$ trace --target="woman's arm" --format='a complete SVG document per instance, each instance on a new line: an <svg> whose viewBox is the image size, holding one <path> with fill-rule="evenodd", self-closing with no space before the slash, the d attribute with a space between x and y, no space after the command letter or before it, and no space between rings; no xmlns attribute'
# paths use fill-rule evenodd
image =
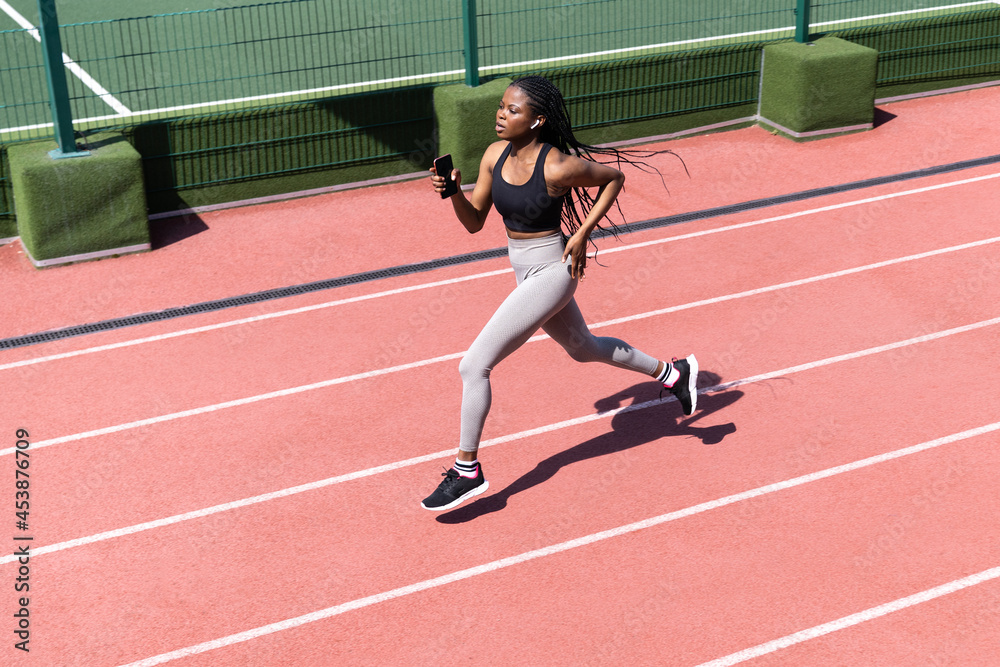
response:
<svg viewBox="0 0 1000 667"><path fill-rule="evenodd" d="M461 188L461 171L455 168L452 174L459 187L458 192L450 197L456 215L465 228L471 233L476 233L482 229L488 214L492 206L492 168L499 156L499 152L494 148L505 142L496 142L486 150L480 164L478 179L471 195L471 202ZM432 181L435 191L441 193L444 189L444 177L437 175L436 170L432 166Z"/></svg>
<svg viewBox="0 0 1000 667"><path fill-rule="evenodd" d="M571 276L583 279L586 262L586 249L590 234L611 208L624 185L625 177L622 172L610 166L573 156L561 154L561 159L555 160L550 171L547 159L546 164L546 181L554 188L565 191L573 187L599 187L595 202L581 226L567 242L563 255L564 263L567 257L571 257Z"/></svg>

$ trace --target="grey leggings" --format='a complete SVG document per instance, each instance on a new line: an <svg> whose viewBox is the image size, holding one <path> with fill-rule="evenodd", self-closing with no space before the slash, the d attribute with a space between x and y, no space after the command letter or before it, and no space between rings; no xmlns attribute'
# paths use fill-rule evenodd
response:
<svg viewBox="0 0 1000 667"><path fill-rule="evenodd" d="M600 362L650 375L657 369L658 360L616 338L594 336L589 330L573 297L578 281L570 276L570 262L562 263L564 244L561 234L534 239L508 239L509 257L515 272L517 286L500 306L485 326L459 364L459 370L463 380L460 449L468 452L477 451L492 398L489 376L495 366L527 341L540 328L567 351L571 358L580 362Z"/></svg>

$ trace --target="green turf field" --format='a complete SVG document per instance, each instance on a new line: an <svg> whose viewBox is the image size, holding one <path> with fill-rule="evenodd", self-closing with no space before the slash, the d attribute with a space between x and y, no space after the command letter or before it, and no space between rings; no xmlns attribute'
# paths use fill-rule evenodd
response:
<svg viewBox="0 0 1000 667"><path fill-rule="evenodd" d="M289 0L259 4L203 0L91 0L57 3L64 50L74 62L68 75L74 118L104 125L165 116L203 113L400 86L463 80L463 40L460 1L434 2L411 0ZM791 37L795 0L704 0L697 2L679 0L477 0L480 71L484 76L724 44ZM44 125L51 121L40 46L29 31L18 25L17 14L32 25L37 23L36 0L2 0L0 15L0 141L48 131ZM970 9L985 3L961 3L947 10L949 3L890 0L841 0L813 8L814 23L940 7L919 16ZM881 17L869 22L900 19Z"/></svg>

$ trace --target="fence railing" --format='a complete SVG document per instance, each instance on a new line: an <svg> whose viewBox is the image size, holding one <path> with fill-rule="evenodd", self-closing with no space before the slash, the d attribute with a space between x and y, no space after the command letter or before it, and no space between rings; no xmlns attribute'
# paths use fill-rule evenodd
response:
<svg viewBox="0 0 1000 667"><path fill-rule="evenodd" d="M342 164L358 158L387 159L407 154L404 132L432 127L426 96L388 97L381 92L535 72L552 72L611 69L617 79L584 91L575 82L595 79L565 77L568 102L580 112L574 123L588 127L753 102L759 73L757 59L738 51L767 41L814 38L817 34L838 34L880 50L879 84L889 86L935 77L981 76L998 71L1000 38L992 28L970 29L968 19L915 35L920 22L998 9L995 2L958 2L929 7L926 0L701 0L697 3L660 0L468 0L449 3L390 0L280 0L143 17L69 23L59 26L69 83L66 102L77 130L129 128L167 119L209 119L215 114L340 99L365 92L373 102L333 105L329 121L313 113L320 127L294 125L295 113L272 113L274 125L258 124L255 137L235 136L230 129L202 148L192 145L177 153L158 150L143 154L151 163L164 164L170 154L187 161L200 150L213 157L241 144L276 147L274 160L257 159L246 149L226 159L224 169L161 187L190 187ZM1 15L0 44L0 144L54 135L46 73L37 27L9 12ZM313 162L299 168L282 164L279 153L290 144L308 146ZM319 145L334 138L334 146L363 146L351 153L330 154ZM381 108L410 101L417 98L419 110ZM0 209L11 209L11 196L0 196ZM720 68L719 49L734 52ZM10 187L0 164L0 191Z"/></svg>
<svg viewBox="0 0 1000 667"><path fill-rule="evenodd" d="M809 39L809 32L853 29L889 22L997 6L992 2L950 3L932 9L912 0L763 0L757 4L727 0L702 0L696 3L655 0L466 0L456 3L375 0L356 4L330 0L282 0L253 5L214 8L162 15L65 24L60 31L69 71L69 107L78 127L124 124L166 117L250 108L389 88L463 80L474 85L481 79L525 71L780 39ZM0 141L51 134L51 115L37 28L0 30Z"/></svg>
<svg viewBox="0 0 1000 667"><path fill-rule="evenodd" d="M77 124L86 127L265 106L401 86L461 79L462 70L461 16L441 3L341 3L328 0L285 0L278 2L200 10L154 16L66 24L61 27L63 45L73 74L70 101ZM31 29L0 31L0 101L0 141L11 135L37 135L52 120L41 112L47 105L44 75Z"/></svg>
<svg viewBox="0 0 1000 667"><path fill-rule="evenodd" d="M887 98L893 90L918 82L949 81L953 83L984 77L993 79L1000 78L1000 24L995 10L977 15L949 15L941 12L921 13L899 13L888 16L878 16L879 24L864 21L840 22L829 26L825 34L837 35L874 49L879 53L876 83ZM933 39L927 39L928 33L933 34ZM874 6L880 3L865 2Z"/></svg>
<svg viewBox="0 0 1000 667"><path fill-rule="evenodd" d="M664 2L660 0L633 0L627 3L602 0L567 3L556 0L543 0L522 6L503 0L476 0L481 38L477 44L479 67L475 77L560 66L597 63L611 59L631 58L757 41L762 39L790 37L795 0L756 3L754 10L748 9L749 3L715 0L696 2Z"/></svg>
<svg viewBox="0 0 1000 667"><path fill-rule="evenodd" d="M744 43L794 38L807 41L810 31L829 32L997 6L994 2L951 3L932 8L912 0L765 0L754 4L729 0L702 0L696 3L655 0L464 0L458 3L375 1L347 4L332 0L282 0L261 4L207 9L155 16L65 24L60 31L70 73L67 105L78 127L111 126L173 116L235 110L391 88L463 80L474 86L483 78L568 65L581 65ZM36 27L0 31L0 141L50 135L52 126L44 65ZM39 0L41 6L56 0Z"/></svg>

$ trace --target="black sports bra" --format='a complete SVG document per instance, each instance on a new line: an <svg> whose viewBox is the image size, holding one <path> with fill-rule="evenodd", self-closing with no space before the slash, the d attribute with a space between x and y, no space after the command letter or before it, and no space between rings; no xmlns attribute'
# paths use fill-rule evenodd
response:
<svg viewBox="0 0 1000 667"><path fill-rule="evenodd" d="M553 197L548 194L544 178L544 164L548 151L554 147L549 144L543 144L536 160L533 172L528 182L522 185L512 185L503 180L502 169L512 147L508 144L493 169L492 197L496 209L501 215L507 228L516 232L533 232L559 230L564 195Z"/></svg>

